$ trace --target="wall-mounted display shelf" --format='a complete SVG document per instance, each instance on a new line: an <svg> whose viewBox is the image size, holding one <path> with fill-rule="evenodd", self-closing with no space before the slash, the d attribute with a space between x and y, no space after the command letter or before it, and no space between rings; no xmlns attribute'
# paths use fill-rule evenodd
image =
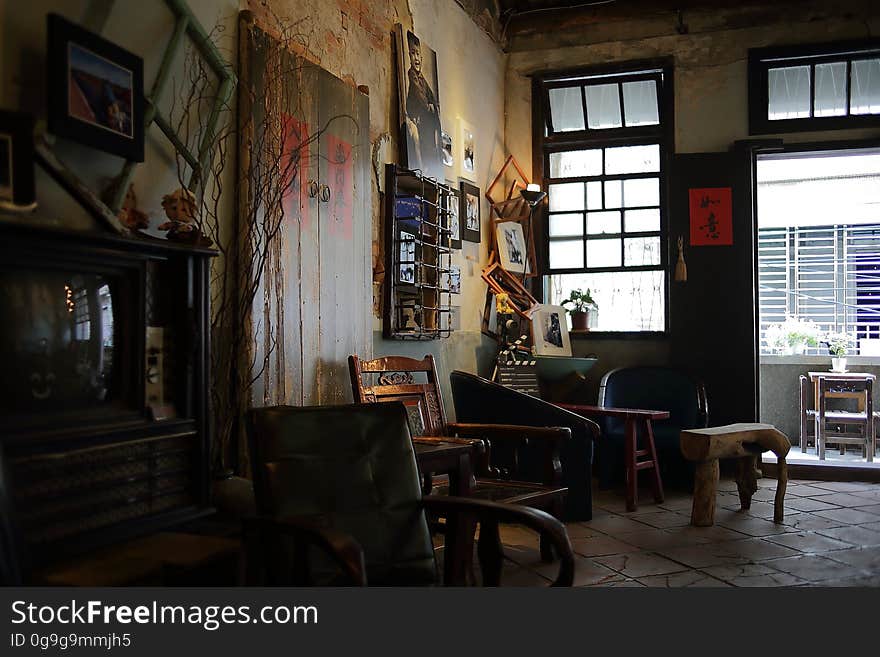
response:
<svg viewBox="0 0 880 657"><path fill-rule="evenodd" d="M384 323L384 337L390 339L430 340L448 337L452 330L451 295L457 291L456 276L453 272L451 236L449 225L451 204L459 201L451 187L423 175L419 170L407 170L392 164L387 164L385 205L386 279Z"/></svg>

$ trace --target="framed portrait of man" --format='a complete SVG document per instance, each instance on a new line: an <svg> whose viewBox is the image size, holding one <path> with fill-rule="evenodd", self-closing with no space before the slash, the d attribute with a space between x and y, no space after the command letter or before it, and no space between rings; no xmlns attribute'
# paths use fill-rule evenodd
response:
<svg viewBox="0 0 880 657"><path fill-rule="evenodd" d="M398 84L399 114L401 122L401 161L408 169L419 170L425 175L439 181L444 180L443 141L440 117L440 103L436 53L419 39L414 33L397 24L395 28L398 70Z"/></svg>

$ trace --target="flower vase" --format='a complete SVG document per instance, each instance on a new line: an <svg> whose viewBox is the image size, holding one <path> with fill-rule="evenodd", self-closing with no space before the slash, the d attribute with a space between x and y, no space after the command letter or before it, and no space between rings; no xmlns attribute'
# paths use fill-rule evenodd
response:
<svg viewBox="0 0 880 657"><path fill-rule="evenodd" d="M832 371L837 372L846 372L847 359L846 357L832 357Z"/></svg>

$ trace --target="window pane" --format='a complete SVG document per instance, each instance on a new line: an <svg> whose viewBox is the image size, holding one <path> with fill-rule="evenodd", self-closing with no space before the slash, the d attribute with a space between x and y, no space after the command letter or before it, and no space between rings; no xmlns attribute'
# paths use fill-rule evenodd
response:
<svg viewBox="0 0 880 657"><path fill-rule="evenodd" d="M549 89L549 97L553 129L556 132L584 130L583 104L580 87Z"/></svg>
<svg viewBox="0 0 880 657"><path fill-rule="evenodd" d="M624 220L625 232L660 231L660 209L657 209L629 210L625 212Z"/></svg>
<svg viewBox="0 0 880 657"><path fill-rule="evenodd" d="M617 211L609 212L595 212L587 214L587 234L617 233L621 233L621 213Z"/></svg>
<svg viewBox="0 0 880 657"><path fill-rule="evenodd" d="M768 91L769 95L768 114L768 120L775 120L810 117L810 66L798 66L796 67L768 69Z"/></svg>
<svg viewBox="0 0 880 657"><path fill-rule="evenodd" d="M880 114L880 59L872 59L852 61L852 72L851 106L850 110L851 114Z"/></svg>
<svg viewBox="0 0 880 657"><path fill-rule="evenodd" d="M602 181L591 181L586 183L587 193L587 210L599 210L603 208L602 193Z"/></svg>
<svg viewBox="0 0 880 657"><path fill-rule="evenodd" d="M568 297L573 288L590 289L597 306L596 311L590 313L590 329L598 331L663 331L665 327L664 271L640 271L635 272L613 272L554 275L547 277L549 303L557 304Z"/></svg>
<svg viewBox="0 0 880 657"><path fill-rule="evenodd" d="M659 205L659 178L647 178L643 179L632 179L624 181L624 203L625 207L655 206Z"/></svg>
<svg viewBox="0 0 880 657"><path fill-rule="evenodd" d="M660 154L659 143L641 146L632 146L605 148L605 175L656 172L660 172Z"/></svg>
<svg viewBox="0 0 880 657"><path fill-rule="evenodd" d="M587 263L589 267L614 267L621 266L621 244L620 239L598 239L598 240L587 240Z"/></svg>
<svg viewBox="0 0 880 657"><path fill-rule="evenodd" d="M659 265L661 261L660 254L660 237L632 238L624 240L624 266Z"/></svg>
<svg viewBox="0 0 880 657"><path fill-rule="evenodd" d="M600 148L590 150L583 150L551 153L549 157L550 167L550 177L558 178L602 175L602 153Z"/></svg>
<svg viewBox="0 0 880 657"><path fill-rule="evenodd" d="M549 251L550 269L557 269L582 268L584 264L583 240L567 240L565 241L551 241L549 244Z"/></svg>
<svg viewBox="0 0 880 657"><path fill-rule="evenodd" d="M847 91L846 70L846 62L835 62L827 64L816 64L815 69L815 88L814 111L816 117L846 115L846 95Z"/></svg>
<svg viewBox="0 0 880 657"><path fill-rule="evenodd" d="M551 214L549 217L549 236L579 236L583 234L583 214Z"/></svg>
<svg viewBox="0 0 880 657"><path fill-rule="evenodd" d="M623 206L623 181L619 180L614 180L610 181L605 181L605 208L619 208Z"/></svg>
<svg viewBox="0 0 880 657"><path fill-rule="evenodd" d="M602 85L592 85L585 87L588 119L588 128L593 129L602 129L622 127L618 84L604 84Z"/></svg>
<svg viewBox="0 0 880 657"><path fill-rule="evenodd" d="M550 185L548 189L549 195L549 210L552 212L559 211L584 210L584 183L563 183Z"/></svg>
<svg viewBox="0 0 880 657"><path fill-rule="evenodd" d="M659 116L657 98L657 83L653 80L626 82L623 87L625 123L627 127L646 125L655 125L659 123Z"/></svg>

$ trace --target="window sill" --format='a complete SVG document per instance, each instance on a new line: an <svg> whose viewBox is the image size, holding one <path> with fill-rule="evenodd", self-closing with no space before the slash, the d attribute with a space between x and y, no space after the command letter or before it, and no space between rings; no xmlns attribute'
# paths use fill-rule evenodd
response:
<svg viewBox="0 0 880 657"><path fill-rule="evenodd" d="M830 368L831 359L831 355L760 355L759 362L762 365L812 365L821 366L825 368ZM860 365L867 365L876 366L880 365L880 356L847 356L847 369L851 371L856 371L855 368Z"/></svg>
<svg viewBox="0 0 880 657"><path fill-rule="evenodd" d="M577 331L569 330L569 336L571 340L588 340L592 339L609 340L617 339L628 340L638 339L655 340L664 340L670 337L669 331L629 331L625 332L588 330L589 331Z"/></svg>

